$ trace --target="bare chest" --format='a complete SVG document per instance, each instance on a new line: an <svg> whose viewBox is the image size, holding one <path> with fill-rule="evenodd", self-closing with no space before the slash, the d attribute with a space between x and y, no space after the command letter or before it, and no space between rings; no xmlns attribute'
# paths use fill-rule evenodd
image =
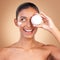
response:
<svg viewBox="0 0 60 60"><path fill-rule="evenodd" d="M28 50L30 51L26 50L28 51L20 50L16 50L10 51L6 59L7 60L47 60L47 58L49 54L49 52L45 51L38 50L34 49L36 50Z"/></svg>

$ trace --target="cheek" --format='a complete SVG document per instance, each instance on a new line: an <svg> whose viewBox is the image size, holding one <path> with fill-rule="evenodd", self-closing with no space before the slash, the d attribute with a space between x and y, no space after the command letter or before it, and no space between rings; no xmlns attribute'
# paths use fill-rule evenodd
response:
<svg viewBox="0 0 60 60"><path fill-rule="evenodd" d="M18 26L21 28L25 26L26 24L24 22L24 24L20 22L18 22Z"/></svg>
<svg viewBox="0 0 60 60"><path fill-rule="evenodd" d="M27 23L22 23L20 26L23 28L26 24Z"/></svg>
<svg viewBox="0 0 60 60"><path fill-rule="evenodd" d="M19 27L19 29L22 33L25 26L25 24L21 24Z"/></svg>

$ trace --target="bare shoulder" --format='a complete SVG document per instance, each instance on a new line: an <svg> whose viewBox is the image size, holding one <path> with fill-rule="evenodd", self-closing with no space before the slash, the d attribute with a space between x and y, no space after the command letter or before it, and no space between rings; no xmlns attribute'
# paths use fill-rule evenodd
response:
<svg viewBox="0 0 60 60"><path fill-rule="evenodd" d="M44 45L44 48L51 51L51 54L60 54L60 48L56 47L58 46L50 45Z"/></svg>
<svg viewBox="0 0 60 60"><path fill-rule="evenodd" d="M1 57L2 55L7 56L5 55L9 52L9 48L0 48L0 53Z"/></svg>
<svg viewBox="0 0 60 60"><path fill-rule="evenodd" d="M57 53L55 54L60 54L60 48L56 47L58 46L50 45L46 45L39 42L36 42L36 47L42 48L44 50L50 51L50 53L54 54Z"/></svg>
<svg viewBox="0 0 60 60"><path fill-rule="evenodd" d="M53 45L46 45L42 44L42 47L45 52L47 51L49 54L50 59L56 60L60 60L60 48L57 47ZM38 43L38 45L39 45L39 44Z"/></svg>
<svg viewBox="0 0 60 60"><path fill-rule="evenodd" d="M46 44L41 43L37 41L36 40L35 47L35 48L42 52L44 52L46 54L50 54L51 52L48 48Z"/></svg>
<svg viewBox="0 0 60 60"><path fill-rule="evenodd" d="M4 48L0 48L0 60L4 60L6 56L6 53L8 56L7 52L9 52L7 50L9 49Z"/></svg>
<svg viewBox="0 0 60 60"><path fill-rule="evenodd" d="M49 45L41 43L40 42L36 42L36 46L39 47L41 47L48 50L52 51L56 50L60 51L60 48L56 47L58 46L47 44Z"/></svg>
<svg viewBox="0 0 60 60"><path fill-rule="evenodd" d="M56 47L58 46L51 45L47 45L44 47L52 51L60 51L60 48Z"/></svg>
<svg viewBox="0 0 60 60"><path fill-rule="evenodd" d="M60 48L57 47L53 45L46 45L45 48L48 48L46 49L50 50L51 57L52 55L53 57L53 59L56 60L60 60Z"/></svg>
<svg viewBox="0 0 60 60"><path fill-rule="evenodd" d="M14 48L6 47L4 48L0 48L0 60L6 60L9 55L13 49Z"/></svg>

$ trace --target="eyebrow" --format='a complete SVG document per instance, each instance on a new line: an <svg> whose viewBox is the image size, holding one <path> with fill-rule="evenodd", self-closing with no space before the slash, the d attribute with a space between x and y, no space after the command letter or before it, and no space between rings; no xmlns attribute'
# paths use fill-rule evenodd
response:
<svg viewBox="0 0 60 60"><path fill-rule="evenodd" d="M22 16L19 17L22 18L26 18L28 17Z"/></svg>
<svg viewBox="0 0 60 60"><path fill-rule="evenodd" d="M29 17L24 16L21 16L17 18L23 18L27 19ZM33 17L30 17L30 21L31 19Z"/></svg>

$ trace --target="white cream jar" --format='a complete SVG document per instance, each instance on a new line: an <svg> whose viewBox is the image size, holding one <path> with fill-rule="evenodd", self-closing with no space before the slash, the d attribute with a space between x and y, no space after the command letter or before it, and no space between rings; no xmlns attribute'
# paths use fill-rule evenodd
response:
<svg viewBox="0 0 60 60"><path fill-rule="evenodd" d="M37 13L37 15L36 13L33 17L32 15L31 21L33 25L37 25L42 23L43 21L41 16Z"/></svg>

